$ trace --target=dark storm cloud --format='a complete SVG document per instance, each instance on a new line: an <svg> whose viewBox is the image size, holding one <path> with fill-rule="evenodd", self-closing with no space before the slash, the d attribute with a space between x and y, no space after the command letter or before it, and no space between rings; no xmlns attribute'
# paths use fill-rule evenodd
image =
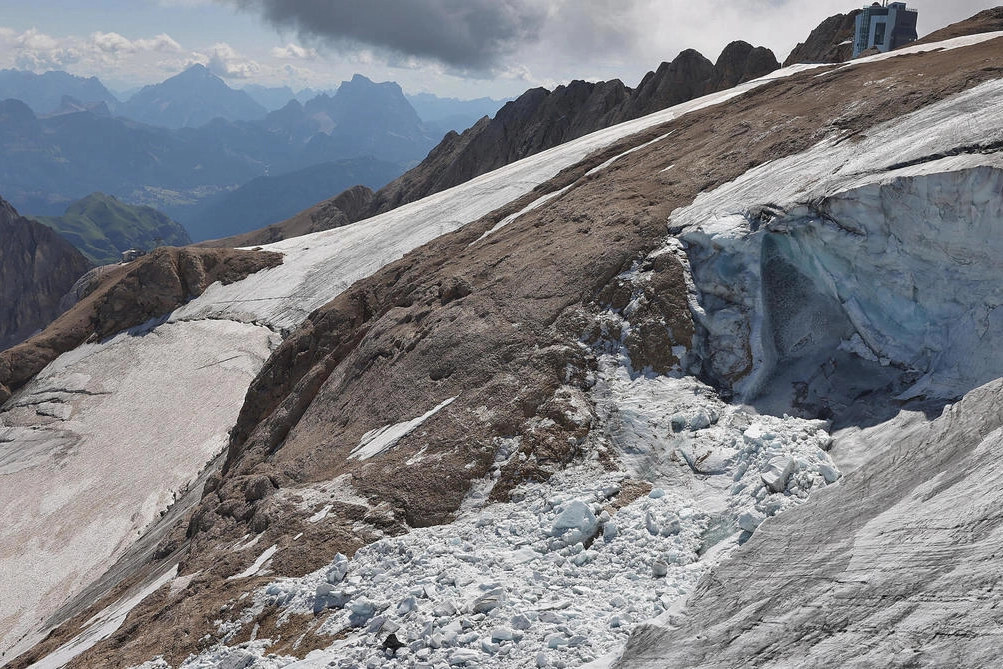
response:
<svg viewBox="0 0 1003 669"><path fill-rule="evenodd" d="M546 3L529 0L230 0L246 9L260 11L267 20L279 27L295 29L300 35L333 43L364 44L401 54L437 60L455 68L481 70L489 69L508 53L536 40L547 18Z"/></svg>

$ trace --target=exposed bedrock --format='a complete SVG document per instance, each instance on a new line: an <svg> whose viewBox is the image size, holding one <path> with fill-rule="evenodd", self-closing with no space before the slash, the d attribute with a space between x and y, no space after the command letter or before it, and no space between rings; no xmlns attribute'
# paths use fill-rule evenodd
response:
<svg viewBox="0 0 1003 669"><path fill-rule="evenodd" d="M810 203L784 207L760 205L684 233L698 295L697 317L703 331L704 372L719 385L731 388L745 400L762 402L768 408L788 405L827 419L870 393L896 400L954 398L1003 374L1003 287L997 279L1003 272L1003 170L986 166L939 173L895 177L848 189Z"/></svg>

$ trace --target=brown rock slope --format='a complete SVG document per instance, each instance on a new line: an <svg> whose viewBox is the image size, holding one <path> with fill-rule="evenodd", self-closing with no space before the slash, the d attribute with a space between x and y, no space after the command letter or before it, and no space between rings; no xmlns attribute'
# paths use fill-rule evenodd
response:
<svg viewBox="0 0 1003 669"><path fill-rule="evenodd" d="M368 187L359 185L351 188L336 196L300 213L285 221L251 232L226 238L201 242L194 246L208 248L228 248L251 247L268 244L290 238L340 227L364 218L375 196L374 192Z"/></svg>
<svg viewBox="0 0 1003 669"><path fill-rule="evenodd" d="M964 36L999 31L1003 31L1003 6L983 11L970 18L934 32L918 40L917 44L937 42Z"/></svg>
<svg viewBox="0 0 1003 669"><path fill-rule="evenodd" d="M0 402L5 401L14 392L60 355L88 341L101 339L168 313L190 299L199 295L214 282L232 283L262 269L280 264L283 256L270 252L162 247L137 261L105 271L100 279L86 289L90 291L40 334L0 354Z"/></svg>
<svg viewBox="0 0 1003 669"><path fill-rule="evenodd" d="M60 313L60 300L89 268L90 264L82 254L50 228L20 216L10 204L0 198L0 351L17 344L46 326Z"/></svg>
<svg viewBox="0 0 1003 669"><path fill-rule="evenodd" d="M689 344L692 331L682 270L674 257L646 258L666 237L665 219L673 209L765 162L806 150L823 139L847 132L846 141L874 126L974 86L1003 73L1003 52L998 41L945 53L926 53L832 72L820 79L815 71L768 84L738 98L644 132L563 173L541 190L571 189L482 241L480 235L519 203L428 244L359 283L313 315L275 353L250 389L221 473L212 476L188 525L176 525L158 554L182 555L180 571L193 577L181 592L158 591L132 612L122 629L71 664L78 667L125 667L161 654L172 663L217 641L218 619L236 620L241 613L227 603L278 575L301 575L324 564L339 550L348 554L380 532L403 532L407 527L449 521L473 481L488 473L499 436L521 436L520 454L501 473L492 495L501 500L518 481L545 478L582 454L594 425L571 407L587 399L588 372L595 364L594 352L580 342L601 339L595 315L645 291L620 275L636 263L655 271L658 280L649 289L650 308L638 316L643 334L630 346L636 364L666 365L665 347ZM313 634L326 615L289 620L278 626L278 609L268 608L232 641L268 637L275 642L269 651L300 655L332 641ZM456 399L391 449L364 461L348 457L365 432L418 416L452 398ZM322 522L310 523L301 496L332 484L335 477L366 498L367 503L339 503ZM227 581L251 561L229 549L243 537L260 532L262 546L277 545L269 576ZM71 636L93 612L85 611L12 666L25 667ZM591 176L585 172L606 159L669 133L674 132ZM897 95L892 99L866 82L894 77ZM435 466L406 464L418 452Z"/></svg>
<svg viewBox="0 0 1003 669"><path fill-rule="evenodd" d="M858 9L845 14L838 14L828 18L812 31L806 41L798 44L784 62L784 67L800 63L837 63L849 61L852 57L853 49L852 41L855 33L855 20L862 11Z"/></svg>

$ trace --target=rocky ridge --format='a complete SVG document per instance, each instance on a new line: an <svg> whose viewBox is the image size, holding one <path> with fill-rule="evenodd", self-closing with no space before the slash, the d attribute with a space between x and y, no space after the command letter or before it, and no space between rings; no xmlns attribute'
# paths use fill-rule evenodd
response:
<svg viewBox="0 0 1003 669"><path fill-rule="evenodd" d="M855 33L855 20L862 10L855 10L845 14L837 14L828 18L812 31L806 41L798 44L784 62L784 67L800 63L837 63L849 61L852 57L853 51L852 41Z"/></svg>
<svg viewBox="0 0 1003 669"><path fill-rule="evenodd" d="M269 252L161 247L149 255L102 273L97 281L84 280L84 287L74 295L75 303L42 332L22 343L0 353L0 401L5 401L17 390L59 356L86 342L100 340L169 313L186 301L201 294L213 282L232 283L264 268L276 266L282 262L281 255Z"/></svg>
<svg viewBox="0 0 1003 669"><path fill-rule="evenodd" d="M69 243L48 227L21 217L9 203L0 199L0 350L11 347L44 328L61 313L60 301L90 266L86 258Z"/></svg>

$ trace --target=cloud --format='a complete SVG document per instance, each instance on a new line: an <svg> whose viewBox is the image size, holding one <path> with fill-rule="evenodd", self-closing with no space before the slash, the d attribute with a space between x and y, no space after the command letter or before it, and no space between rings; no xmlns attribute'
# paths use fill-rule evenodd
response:
<svg viewBox="0 0 1003 669"><path fill-rule="evenodd" d="M290 43L283 47L275 47L271 49L270 53L272 57L282 60L315 60L320 56L315 48L306 48L293 43Z"/></svg>
<svg viewBox="0 0 1003 669"><path fill-rule="evenodd" d="M133 54L142 52L178 53L182 52L182 47L172 38L166 34L161 34L148 39L131 40L115 32L106 33L96 32L91 35L91 42L96 49L106 54Z"/></svg>
<svg viewBox="0 0 1003 669"><path fill-rule="evenodd" d="M291 31L299 35L300 49L325 46L320 55L338 55L342 62L357 61L359 51L368 51L380 65L409 70L423 69L472 79L511 78L512 73L531 71L549 80L583 76L622 77L629 82L688 48L695 48L713 60L729 42L740 39L772 49L780 61L827 16L850 11L859 5L845 0L717 0L701 3L690 0L215 0L259 15L282 32ZM910 6L920 9L920 32L927 32L995 5L993 0L909 0ZM271 56L289 61L300 58L292 46L274 48Z"/></svg>
<svg viewBox="0 0 1003 669"><path fill-rule="evenodd" d="M222 42L212 45L209 49L193 53L192 63L202 63L215 75L227 79L246 79L256 77L263 69L257 61L245 58L227 43Z"/></svg>
<svg viewBox="0 0 1003 669"><path fill-rule="evenodd" d="M71 41L61 40L41 32L33 28L19 34L9 35L15 66L21 69L40 71L55 69L60 69L80 61L83 55L81 50Z"/></svg>
<svg viewBox="0 0 1003 669"><path fill-rule="evenodd" d="M459 69L485 70L493 66L506 55L518 49L520 45L537 39L548 14L546 3L536 0L337 0L223 0L248 10L259 12L277 27L296 30L305 40L319 40L341 49L351 49L359 45L366 45L394 54L438 61Z"/></svg>

